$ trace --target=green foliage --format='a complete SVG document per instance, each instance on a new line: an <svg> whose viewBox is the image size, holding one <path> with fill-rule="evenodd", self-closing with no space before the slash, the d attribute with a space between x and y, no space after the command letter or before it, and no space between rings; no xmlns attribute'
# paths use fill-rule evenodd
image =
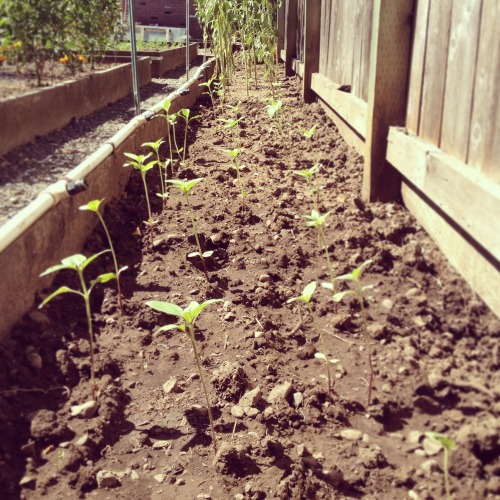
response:
<svg viewBox="0 0 500 500"><path fill-rule="evenodd" d="M240 165L239 159L239 155L242 150L237 148L230 150L226 149L222 150L229 155L234 161L230 168L235 169L237 176L237 182L240 189L240 194L244 203L245 199L248 194L244 187L240 171L244 166Z"/></svg>
<svg viewBox="0 0 500 500"><path fill-rule="evenodd" d="M449 480L449 460L450 452L456 447L456 443L452 440L445 436L441 434L433 432L426 432L425 435L429 438L439 443L443 446L444 452L444 470L445 488L446 492L447 500L451 500L451 494Z"/></svg>
<svg viewBox="0 0 500 500"><path fill-rule="evenodd" d="M73 0L4 0L0 3L0 44L18 46L20 63L33 62L39 86L42 83L46 61L56 60L62 56L67 56L69 61L69 54L84 54L90 57L105 49L109 39L116 33L120 16L120 0L88 0L84 2Z"/></svg>
<svg viewBox="0 0 500 500"><path fill-rule="evenodd" d="M79 209L83 211L90 211L96 213L101 224L102 225L108 240L109 248L112 253L115 271L115 276L117 283L117 290L120 310L123 314L123 304L121 291L120 284L120 274L128 268L127 265L119 269L116 254L112 241L111 237L106 224L99 210L101 204L104 199L100 200L93 200L89 202L85 205L80 206Z"/></svg>
<svg viewBox="0 0 500 500"><path fill-rule="evenodd" d="M319 201L318 203L319 190L313 186L313 179L320 169L322 165L318 163L314 165L309 169L295 170L292 172L306 179L308 187L309 195L313 204L313 208L317 211L319 211Z"/></svg>
<svg viewBox="0 0 500 500"><path fill-rule="evenodd" d="M155 193L160 197L161 197L165 205L165 201L168 197L168 193L166 189L166 183L164 180L164 175L166 181L167 175L167 170L170 160L163 162L160 159L159 148L166 142L161 138L154 142L147 142L142 144L141 147L147 147L151 148L154 152L156 157L157 164L159 168L159 172L161 187L161 193Z"/></svg>
<svg viewBox="0 0 500 500"><path fill-rule="evenodd" d="M190 109L186 108L184 108L179 111L179 116L183 118L185 121L184 145L182 149L183 153L183 162L185 162L187 143L187 136L189 124L192 121L201 118L200 114L195 116L190 117Z"/></svg>
<svg viewBox="0 0 500 500"><path fill-rule="evenodd" d="M147 301L146 305L156 310L169 315L177 317L182 323L170 324L166 325L159 328L156 333L177 329L188 334L190 339L198 371L202 385L207 406L211 429L212 442L215 453L217 450L217 443L215 429L209 396L201 361L196 344L194 324L197 318L202 311L210 305L222 301L222 299L210 299L200 304L194 300L184 309L175 304L161 301Z"/></svg>
<svg viewBox="0 0 500 500"><path fill-rule="evenodd" d="M90 282L90 286L87 285L83 273L87 266L100 256L111 250L105 250L87 258L81 254L76 254L66 258L62 259L61 263L50 267L40 274L40 277L62 270L73 270L77 272L81 288L81 291L70 288L66 286L62 286L46 298L39 306L40 309L56 297L66 293L76 294L84 299L86 311L90 349L91 375L91 384L92 396L95 401L96 397L95 371L94 356L94 341L90 302L90 295L95 285L99 283L105 283L117 277L114 273L108 273L102 274Z"/></svg>

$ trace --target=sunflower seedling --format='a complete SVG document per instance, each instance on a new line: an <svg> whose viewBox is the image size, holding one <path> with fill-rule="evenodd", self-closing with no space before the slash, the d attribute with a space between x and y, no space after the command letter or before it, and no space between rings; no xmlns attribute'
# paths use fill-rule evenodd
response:
<svg viewBox="0 0 500 500"><path fill-rule="evenodd" d="M193 229L198 251L188 254L188 259L197 256L201 258L203 269L207 283L209 279L205 259L209 257L213 254L213 251L207 251L203 252L200 244L199 235L197 228L195 215L190 202L189 193L195 185L204 180L204 178L197 178L189 181L173 180L168 180L169 183L181 190L181 191L185 196L191 219Z"/></svg>
<svg viewBox="0 0 500 500"><path fill-rule="evenodd" d="M328 267L331 279L331 288L334 293L334 289L335 291L333 268L330 255L323 228L324 223L325 223L328 216L330 215L331 211L324 214L320 214L317 210L313 209L310 215L303 216L309 221L305 224L309 227L315 227L317 231L319 243L325 253Z"/></svg>
<svg viewBox="0 0 500 500"><path fill-rule="evenodd" d="M117 290L120 310L123 314L123 304L121 291L120 284L120 274L128 268L127 265L119 269L116 254L112 241L111 237L106 224L99 210L101 204L104 199L100 200L93 200L89 202L85 205L80 206L79 209L83 211L91 211L95 213L98 217L101 224L104 230L108 241L109 247L112 254L115 271L115 276L117 284Z"/></svg>
<svg viewBox="0 0 500 500"><path fill-rule="evenodd" d="M155 193L163 200L163 204L165 205L165 201L168 197L168 192L166 192L165 187L166 183L165 183L162 170L164 170L165 177L165 181L167 176L167 168L171 160L167 160L166 162L162 162L160 158L159 150L162 144L166 142L161 138L154 142L147 142L142 144L141 147L147 147L151 148L154 152L156 157L157 164L159 168L159 172L161 187L161 193Z"/></svg>
<svg viewBox="0 0 500 500"><path fill-rule="evenodd" d="M425 435L429 438L441 444L444 450L444 457L443 462L445 486L447 500L451 500L451 494L449 480L449 460L450 452L456 447L456 443L452 440L441 434L433 432L425 432Z"/></svg>
<svg viewBox="0 0 500 500"><path fill-rule="evenodd" d="M368 259L350 273L339 276L335 278L335 281L347 281L353 283L353 289L339 292L333 295L333 300L336 302L340 302L345 296L355 296L359 303L361 312L361 317L369 367L370 371L367 401L370 406L371 398L372 387L375 376L372 363L372 359L370 343L371 339L368 332L366 312L364 305L364 297L365 291L372 289L375 285L363 285L360 280L364 269L374 261ZM333 289L333 283L323 283L322 286Z"/></svg>
<svg viewBox="0 0 500 500"><path fill-rule="evenodd" d="M313 185L313 180L314 176L318 173L321 167L321 164L315 164L314 166L308 169L296 170L292 172L306 179L307 182L309 195L313 204L313 208L317 211L319 211L319 199L318 201L319 193L317 187L315 189Z"/></svg>
<svg viewBox="0 0 500 500"><path fill-rule="evenodd" d="M318 125L316 123L311 129L307 130L302 130L302 132L308 143L308 149L311 150L312 138L316 129Z"/></svg>
<svg viewBox="0 0 500 500"><path fill-rule="evenodd" d="M94 346L94 340L91 311L90 302L90 296L95 284L108 282L116 277L114 273L107 273L99 275L96 279L92 280L89 287L85 281L83 273L86 267L97 258L111 250L107 249L87 258L79 253L61 260L61 264L55 265L50 267L40 274L40 277L65 269L70 269L77 272L80 281L81 291L72 289L66 286L62 286L42 301L38 308L42 308L54 298L65 293L70 293L78 295L84 299L87 321L89 339L90 351L91 383L92 398L96 401L96 395L97 387L95 381Z"/></svg>
<svg viewBox="0 0 500 500"><path fill-rule="evenodd" d="M237 119L229 118L230 119L219 118L219 121L221 121L224 123L223 128L231 131L232 140L233 142L233 146L236 147L237 140L236 139L236 130L235 132L236 125L238 125L242 118Z"/></svg>
<svg viewBox="0 0 500 500"><path fill-rule="evenodd" d="M242 150L237 148L236 149L228 150L224 149L223 151L229 155L233 160L234 164L229 167L236 171L237 177L237 182L240 189L241 198L244 206L246 195L247 197L248 193L244 188L242 180L240 170L245 167L240 164L239 159L239 155Z"/></svg>
<svg viewBox="0 0 500 500"><path fill-rule="evenodd" d="M276 122L281 139L283 137L283 133L281 121L281 111L283 103L281 99L276 100L271 98L270 104L266 105L265 108L270 119Z"/></svg>
<svg viewBox="0 0 500 500"><path fill-rule="evenodd" d="M190 109L186 108L184 108L179 111L181 117L185 120L185 128L184 141L184 145L182 149L183 153L183 160L181 161L185 162L186 151L187 145L187 139L188 127L190 122L201 117L200 115L195 115L197 116L190 117Z"/></svg>
<svg viewBox="0 0 500 500"><path fill-rule="evenodd" d="M144 163L151 157L152 153L148 153L147 155L136 155L132 153L125 153L123 154L131 160L123 165L126 167L131 166L140 172L144 187L147 205L148 213L148 221L145 221L146 226L150 226L154 224L150 205L148 189L146 177L147 172L153 168L157 164L157 160L150 161L149 163Z"/></svg>
<svg viewBox="0 0 500 500"><path fill-rule="evenodd" d="M176 304L159 301L147 301L146 305L160 312L179 318L183 323L177 324L171 324L160 327L156 333L177 329L188 334L192 347L198 372L201 380L207 407L211 430L212 444L215 453L217 450L217 443L213 416L207 386L205 379L200 356L196 345L195 332L195 320L206 307L214 303L223 301L221 299L210 299L200 304L193 300L184 310Z"/></svg>
<svg viewBox="0 0 500 500"><path fill-rule="evenodd" d="M208 81L203 83L199 84L200 87L206 87L207 89L208 90L201 95L209 95L211 102L212 107L214 114L215 117L216 115L216 109L214 105L214 97L215 91L213 87L214 82L216 78L214 74Z"/></svg>
<svg viewBox="0 0 500 500"><path fill-rule="evenodd" d="M330 368L330 364L338 363L339 360L332 359L328 359L326 353L326 348L324 340L324 336L322 331L318 324L317 319L311 304L312 297L317 287L317 283L314 281L304 287L302 294L299 296L288 299L287 304L297 301L301 301L305 303L312 318L314 326L319 334L320 339L321 351L315 354L316 358L324 360L326 364L328 381L328 392L331 393L333 386Z"/></svg>

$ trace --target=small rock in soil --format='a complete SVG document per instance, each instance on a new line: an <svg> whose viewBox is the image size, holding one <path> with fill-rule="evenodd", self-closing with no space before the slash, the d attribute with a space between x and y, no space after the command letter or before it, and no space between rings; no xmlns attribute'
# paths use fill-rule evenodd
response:
<svg viewBox="0 0 500 500"><path fill-rule="evenodd" d="M38 411L31 421L31 436L38 441L42 441L66 439L71 439L74 434L63 421L63 420L59 418L55 412L43 409Z"/></svg>
<svg viewBox="0 0 500 500"><path fill-rule="evenodd" d="M430 474L434 472L439 472L440 468L436 460L432 459L429 459L422 463L420 467L425 473Z"/></svg>
<svg viewBox="0 0 500 500"><path fill-rule="evenodd" d="M363 434L360 430L354 429L345 429L339 432L341 438L346 440L353 441L359 441L363 438Z"/></svg>
<svg viewBox="0 0 500 500"><path fill-rule="evenodd" d="M292 384L287 381L273 388L268 396L267 400L270 404L274 404L281 400L286 400L290 393L292 389Z"/></svg>
<svg viewBox="0 0 500 500"><path fill-rule="evenodd" d="M242 407L257 407L260 402L261 402L262 398L262 392L260 387L256 387L256 388L244 394L239 400L238 405Z"/></svg>
<svg viewBox="0 0 500 500"><path fill-rule="evenodd" d="M120 481L116 474L110 471L106 470L102 470L97 473L96 478L97 483L99 488L113 488L117 487L121 485Z"/></svg>
<svg viewBox="0 0 500 500"><path fill-rule="evenodd" d="M163 384L163 390L165 394L176 393L182 392L182 389L179 387L177 379L173 378Z"/></svg>
<svg viewBox="0 0 500 500"><path fill-rule="evenodd" d="M71 416L79 418L88 419L93 418L97 411L99 406L97 402L92 400L85 403L71 407Z"/></svg>
<svg viewBox="0 0 500 500"><path fill-rule="evenodd" d="M231 414L233 417L241 419L245 414L244 408L240 406L236 405L231 408Z"/></svg>

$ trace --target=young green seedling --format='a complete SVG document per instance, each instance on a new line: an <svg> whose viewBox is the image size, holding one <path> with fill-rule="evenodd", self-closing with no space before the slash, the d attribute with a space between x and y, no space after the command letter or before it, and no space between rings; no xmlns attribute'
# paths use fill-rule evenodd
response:
<svg viewBox="0 0 500 500"><path fill-rule="evenodd" d="M333 386L330 368L330 364L336 363L340 360L328 359L326 355L326 348L324 340L324 336L322 330L319 326L311 304L311 300L318 284L314 281L305 286L301 295L299 296L288 299L287 304L297 301L301 301L305 303L312 318L314 326L319 334L320 338L321 352L316 353L316 357L319 359L323 359L326 363L328 382L328 392L332 392Z"/></svg>
<svg viewBox="0 0 500 500"><path fill-rule="evenodd" d="M429 438L439 443L443 446L444 452L443 466L444 470L445 488L446 492L447 500L451 500L451 494L449 480L449 456L451 451L456 447L456 443L450 439L445 436L438 433L432 432L426 432L425 435Z"/></svg>
<svg viewBox="0 0 500 500"><path fill-rule="evenodd" d="M308 130L302 130L302 132L304 136L308 142L309 146L308 147L309 150L311 148L312 138L313 135L317 127L317 124L310 129Z"/></svg>
<svg viewBox="0 0 500 500"><path fill-rule="evenodd" d="M181 157L181 153L183 152L183 148L179 148L177 143L175 127L177 123L177 119L180 113L180 110L179 112L172 114L168 115L168 120L170 125L172 129L172 134L174 141L175 149L180 160Z"/></svg>
<svg viewBox="0 0 500 500"><path fill-rule="evenodd" d="M95 284L108 282L116 277L114 273L106 273L98 276L87 287L83 274L85 268L97 258L110 250L105 250L87 258L84 255L78 254L73 255L62 260L60 264L52 266L39 275L41 277L65 269L71 269L77 271L82 291L72 289L66 286L62 286L46 298L39 306L39 309L43 307L54 298L65 293L72 293L78 295L84 299L86 312L90 349L91 383L92 398L96 401L96 393L97 387L95 381L94 346L94 340L90 302L90 296Z"/></svg>
<svg viewBox="0 0 500 500"><path fill-rule="evenodd" d="M204 178L197 178L189 181L173 180L168 180L169 183L181 190L181 191L185 196L192 223L195 238L198 250L198 252L193 252L187 255L190 257L199 256L202 262L204 273L208 283L209 278L206 266L205 259L209 257L213 254L213 251L202 251L197 228L195 215L190 202L189 193L195 185L204 180Z"/></svg>
<svg viewBox="0 0 500 500"><path fill-rule="evenodd" d="M243 205L244 205L246 196L248 195L244 188L240 172L240 170L244 167L239 164L239 155L242 150L237 148L230 150L224 149L223 151L229 155L234 161L234 164L229 167L236 171L237 176L237 180L240 190Z"/></svg>
<svg viewBox="0 0 500 500"><path fill-rule="evenodd" d="M334 293L334 289L335 291L333 268L330 255L323 228L324 223L325 223L328 216L330 215L331 211L324 214L320 214L317 210L313 209L310 215L303 216L310 220L305 224L309 227L315 227L317 231L318 236L318 240L320 244L325 253L328 267L331 279L331 288Z"/></svg>
<svg viewBox="0 0 500 500"><path fill-rule="evenodd" d="M170 129L170 117L169 112L171 105L171 100L167 99L163 102L162 107L163 112L164 110L164 114L159 115L157 115L162 117L166 120L167 128L167 137L169 145L169 152L170 164L173 170L173 150Z"/></svg>
<svg viewBox="0 0 500 500"><path fill-rule="evenodd" d="M200 357L196 344L194 324L197 317L206 307L214 303L223 301L221 299L210 299L200 304L194 301L184 309L175 304L161 301L147 301L146 305L156 310L178 318L183 322L180 324L170 324L159 328L156 333L176 329L188 333L192 346L196 364L202 385L207 406L211 430L212 443L215 453L217 450L217 443L215 431L214 421L211 408L210 400Z"/></svg>
<svg viewBox="0 0 500 500"><path fill-rule="evenodd" d="M125 153L123 154L131 160L123 165L126 167L131 166L140 172L144 187L147 205L148 213L148 221L145 221L146 225L150 226L154 223L151 211L146 176L147 172L152 169L157 162L157 160L154 160L148 163L145 163L153 153L149 153L146 155L137 155L130 153Z"/></svg>
<svg viewBox="0 0 500 500"><path fill-rule="evenodd" d="M221 121L224 123L223 128L231 131L233 145L236 149L237 140L236 139L236 130L235 132L236 125L238 125L242 118L237 119L229 118L230 119L219 118L219 121Z"/></svg>
<svg viewBox="0 0 500 500"><path fill-rule="evenodd" d="M318 213L319 209L318 192L315 191L313 184L313 179L314 175L320 171L321 165L316 163L314 166L308 169L297 170L293 170L293 174L294 173L305 178L307 182L308 187L309 195L313 204L313 207Z"/></svg>
<svg viewBox="0 0 500 500"><path fill-rule="evenodd" d="M214 74L208 81L203 83L199 84L200 87L207 87L207 91L202 94L203 95L209 95L211 102L212 107L214 114L215 117L216 115L216 109L214 105L214 94L215 92L213 87L212 86L214 83L216 77Z"/></svg>
<svg viewBox="0 0 500 500"><path fill-rule="evenodd" d="M112 241L111 237L106 224L99 210L100 205L104 199L99 200L93 200L89 202L85 205L80 206L79 209L83 211L91 211L97 214L103 228L107 237L109 248L112 254L114 264L115 272L115 276L117 284L117 292L118 294L120 311L123 313L123 306L121 290L120 285L120 274L128 268L127 266L121 267L123 268L118 268L118 264L115 250Z"/></svg>
<svg viewBox="0 0 500 500"><path fill-rule="evenodd" d="M333 300L336 302L340 302L344 297L352 295L356 297L360 305L362 324L368 360L370 372L368 387L368 394L367 401L370 406L372 387L375 376L372 363L372 359L370 343L371 338L368 332L366 312L364 305L364 292L373 288L373 285L363 285L360 280L362 272L367 266L373 262L370 258L364 262L350 273L339 276L335 278L335 282L340 280L352 282L354 288L333 294ZM332 283L321 284L326 288L333 288Z"/></svg>
<svg viewBox="0 0 500 500"><path fill-rule="evenodd" d="M276 122L281 139L283 137L283 133L281 121L281 111L283 103L281 99L276 100L272 98L270 104L266 105L265 109L267 110L268 117Z"/></svg>
<svg viewBox="0 0 500 500"><path fill-rule="evenodd" d="M190 122L201 117L200 115L195 115L197 116L190 117L190 110L186 108L184 108L180 110L180 115L185 121L184 147L182 148L183 154L183 160L181 161L185 162L186 151L187 145L187 139L188 127Z"/></svg>
<svg viewBox="0 0 500 500"><path fill-rule="evenodd" d="M165 180L167 176L167 168L170 161L165 162L161 162L160 157L159 150L162 144L166 143L161 138L154 142L147 142L142 144L141 147L147 147L151 148L154 152L156 156L157 164L159 168L159 172L161 185L161 193L155 193L162 199L164 204L166 199L168 198L168 194L165 189L165 184L162 172L162 168L165 172Z"/></svg>

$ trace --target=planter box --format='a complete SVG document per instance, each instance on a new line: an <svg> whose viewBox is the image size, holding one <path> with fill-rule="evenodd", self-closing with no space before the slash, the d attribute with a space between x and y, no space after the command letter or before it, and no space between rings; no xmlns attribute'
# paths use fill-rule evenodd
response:
<svg viewBox="0 0 500 500"><path fill-rule="evenodd" d="M141 57L149 57L151 60L151 75L155 78L160 77L168 71L175 69L180 66L185 65L186 56L185 55L185 47L178 47L159 51L138 51L137 55ZM131 61L131 56L130 51L111 51L105 52L101 61L109 63L122 63ZM190 55L191 63L197 56L198 45L195 42L189 45Z"/></svg>
<svg viewBox="0 0 500 500"><path fill-rule="evenodd" d="M117 67L97 72L79 80L72 81L37 90L21 96L7 99L0 101L0 135L2 139L0 143L0 156L16 147L29 142L38 136L44 135L65 126L74 118L85 116L127 95L132 92L132 66L128 63ZM147 58L141 58L138 62L139 85L145 85L151 81L151 61Z"/></svg>

